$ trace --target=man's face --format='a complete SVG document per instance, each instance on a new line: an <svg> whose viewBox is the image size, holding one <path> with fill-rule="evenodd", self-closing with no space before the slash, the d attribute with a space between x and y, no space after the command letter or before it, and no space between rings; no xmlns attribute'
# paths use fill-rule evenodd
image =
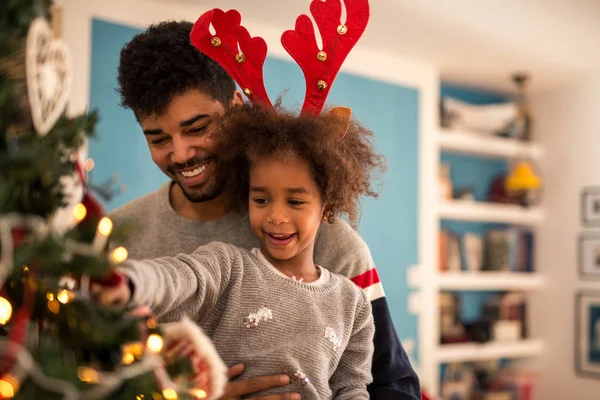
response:
<svg viewBox="0 0 600 400"><path fill-rule="evenodd" d="M168 106L165 112L159 115L155 114L139 119L151 153L152 158L156 165L178 185L188 200L194 203L208 201L216 198L221 194L225 185L225 171L219 171L216 153L216 144L212 135L218 124L218 119L225 111L223 104L198 90L190 90L181 95L174 97ZM236 94L233 103L241 102L241 97Z"/></svg>

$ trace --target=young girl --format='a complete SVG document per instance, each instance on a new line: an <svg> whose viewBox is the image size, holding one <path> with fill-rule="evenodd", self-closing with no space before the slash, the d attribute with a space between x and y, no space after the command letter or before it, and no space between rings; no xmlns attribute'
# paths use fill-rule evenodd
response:
<svg viewBox="0 0 600 400"><path fill-rule="evenodd" d="M372 133L346 118L338 118L330 113L322 117L302 117L248 105L226 115L219 136L222 150L220 167L233 171L229 187L248 208L251 227L261 246L249 251L227 244L213 243L199 248L192 254L141 261L126 261L119 270L130 280L116 288L106 288L101 297L103 302L126 301L133 297L136 303L151 306L158 317L168 312L176 312L182 317L187 315L198 323L212 340L227 366L242 362L246 367L243 378L285 372L292 378L293 390L300 393L304 399L368 399L367 384L371 382L371 365L374 328L369 301L361 290L348 279L331 273L313 262L314 243L321 223L334 223L340 215L346 214L353 223L358 217L359 195L377 196L370 185L374 169L383 169L382 159L374 150L369 140ZM290 386L267 391L260 394L289 392Z"/></svg>

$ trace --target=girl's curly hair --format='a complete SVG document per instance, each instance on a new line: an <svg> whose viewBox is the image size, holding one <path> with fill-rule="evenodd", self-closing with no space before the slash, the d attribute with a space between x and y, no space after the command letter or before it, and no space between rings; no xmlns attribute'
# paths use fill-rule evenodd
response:
<svg viewBox="0 0 600 400"><path fill-rule="evenodd" d="M371 141L374 133L353 119L345 136L340 140L339 133L343 128L344 122L332 116L325 116L317 118L310 116L299 116L278 108L277 112L248 104L230 110L222 119L217 139L220 145L219 156L224 168L228 168L232 172L229 178L229 186L234 203L238 208L248 203L249 169L253 161L265 157L286 157L292 155L307 161L316 182L320 188L326 211L331 211L336 218L343 214L347 214L352 225L356 225L360 212L359 196L379 196L373 187L374 173L385 171L384 157L376 152Z"/></svg>

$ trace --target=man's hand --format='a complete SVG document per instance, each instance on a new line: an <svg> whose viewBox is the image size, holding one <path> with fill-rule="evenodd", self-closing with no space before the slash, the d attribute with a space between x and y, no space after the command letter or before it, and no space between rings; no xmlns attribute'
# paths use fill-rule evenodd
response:
<svg viewBox="0 0 600 400"><path fill-rule="evenodd" d="M229 400L238 399L242 396L251 394L259 391L277 387L284 386L290 383L290 377L282 373L282 375L263 376L246 379L228 383L225 389L225 393L220 400ZM286 394L271 395L256 397L252 397L252 399L259 400L301 400L299 393L284 393ZM244 364L239 364L232 367L228 370L228 376L230 379L240 375L244 369Z"/></svg>

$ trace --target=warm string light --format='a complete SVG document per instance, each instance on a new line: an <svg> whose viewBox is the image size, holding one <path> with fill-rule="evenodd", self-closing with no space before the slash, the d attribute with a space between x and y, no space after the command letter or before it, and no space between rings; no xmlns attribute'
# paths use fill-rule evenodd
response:
<svg viewBox="0 0 600 400"><path fill-rule="evenodd" d="M93 159L92 158L88 158L84 161L83 166L83 167L87 172L91 172L94 169L95 165L95 163Z"/></svg>
<svg viewBox="0 0 600 400"><path fill-rule="evenodd" d="M193 393L197 399L203 399L207 398L207 394L204 390L200 389L195 389Z"/></svg>
<svg viewBox="0 0 600 400"><path fill-rule="evenodd" d="M7 323L10 319L12 315L12 306L10 302L5 298L4 297L0 297L0 325L6 325Z"/></svg>
<svg viewBox="0 0 600 400"><path fill-rule="evenodd" d="M58 300L54 298L52 300L48 301L48 308L52 313L57 314L59 313L60 309L60 304Z"/></svg>
<svg viewBox="0 0 600 400"><path fill-rule="evenodd" d="M66 304L74 297L74 293L71 292L67 290L61 290L61 291L57 293L56 299L61 303L64 304Z"/></svg>
<svg viewBox="0 0 600 400"><path fill-rule="evenodd" d="M147 343L147 347L151 352L158 353L162 350L164 343L162 337L156 334L151 334L148 338Z"/></svg>
<svg viewBox="0 0 600 400"><path fill-rule="evenodd" d="M5 399L11 398L15 396L15 388L11 382L10 383L8 377L4 377L3 379L0 379L0 398Z"/></svg>
<svg viewBox="0 0 600 400"><path fill-rule="evenodd" d="M131 353L125 353L122 358L122 363L126 365L132 364L135 360L135 358L133 354Z"/></svg>
<svg viewBox="0 0 600 400"><path fill-rule="evenodd" d="M87 213L87 209L83 203L78 203L73 209L72 214L76 222L80 222L86 217Z"/></svg>
<svg viewBox="0 0 600 400"><path fill-rule="evenodd" d="M127 365L131 364L137 360L139 360L143 357L144 349L144 344L140 342L133 342L135 343L130 343L122 345L121 349L123 354L122 359L123 364Z"/></svg>
<svg viewBox="0 0 600 400"><path fill-rule="evenodd" d="M107 217L103 217L99 222L97 228L95 236L93 241L92 246L95 251L99 253L103 251L107 243L108 237L112 231L113 227L113 222Z"/></svg>
<svg viewBox="0 0 600 400"><path fill-rule="evenodd" d="M77 374L79 379L83 382L90 383L96 383L98 380L98 374L96 370L92 368L88 367L79 367L77 370Z"/></svg>
<svg viewBox="0 0 600 400"><path fill-rule="evenodd" d="M178 398L177 392L173 389L172 388L168 388L163 390L163 397L167 400L177 400Z"/></svg>
<svg viewBox="0 0 600 400"><path fill-rule="evenodd" d="M128 258L128 252L126 248L122 246L120 246L113 250L111 257L114 263L120 263L124 261Z"/></svg>

